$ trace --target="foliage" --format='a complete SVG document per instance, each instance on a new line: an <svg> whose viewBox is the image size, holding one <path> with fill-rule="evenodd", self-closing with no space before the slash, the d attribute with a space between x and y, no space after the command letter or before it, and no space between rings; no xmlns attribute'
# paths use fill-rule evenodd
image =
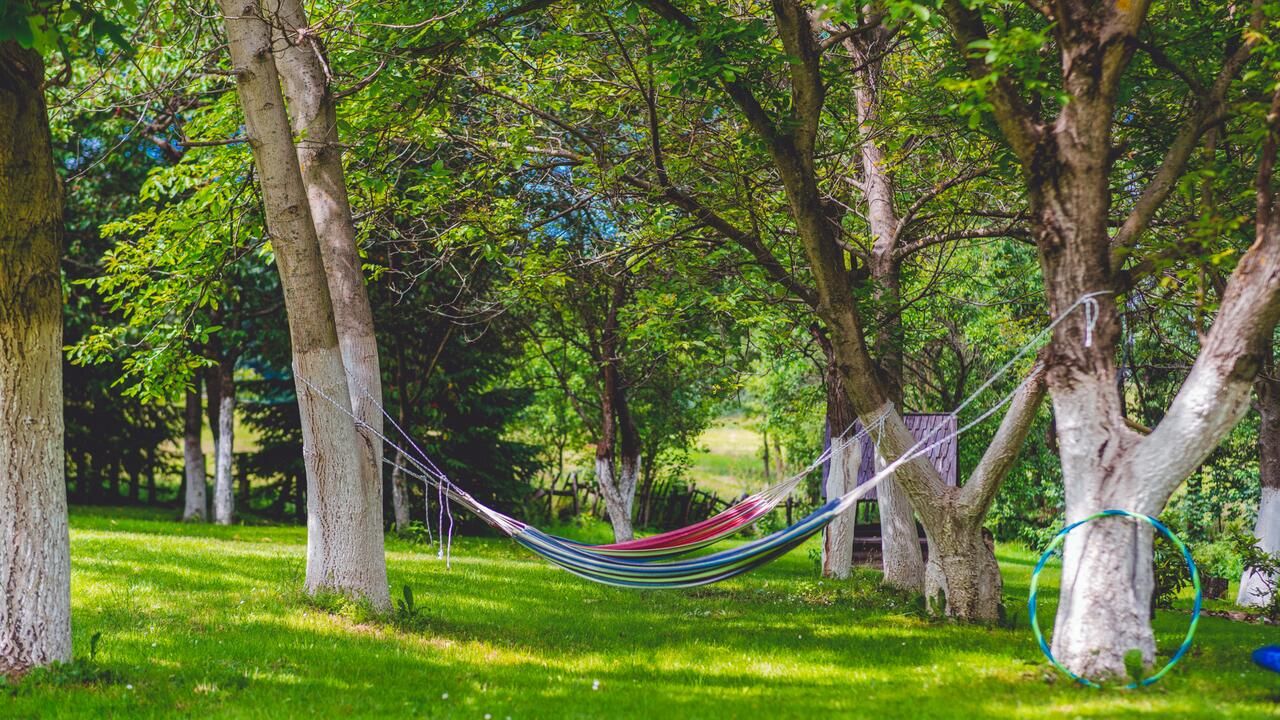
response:
<svg viewBox="0 0 1280 720"><path fill-rule="evenodd" d="M1154 540L1154 555L1153 568L1155 583L1153 598L1154 607L1164 609L1172 608L1176 599L1182 591L1190 585L1190 576L1183 553L1161 535Z"/></svg>
<svg viewBox="0 0 1280 720"><path fill-rule="evenodd" d="M1258 547L1254 538L1241 534L1235 540L1235 550L1239 555L1245 572L1260 580L1263 587L1257 590L1268 596L1268 601L1263 608L1263 613L1273 621L1280 621L1280 553L1269 553Z"/></svg>

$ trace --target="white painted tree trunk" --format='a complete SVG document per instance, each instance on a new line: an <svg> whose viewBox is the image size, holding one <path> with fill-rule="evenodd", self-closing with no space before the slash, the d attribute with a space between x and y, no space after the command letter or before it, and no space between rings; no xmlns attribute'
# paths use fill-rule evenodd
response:
<svg viewBox="0 0 1280 720"><path fill-rule="evenodd" d="M1150 606L1154 583L1152 561L1153 534L1150 527L1127 518L1104 518L1071 532L1064 545L1063 568L1059 605L1052 646L1055 655L1076 673L1091 678L1122 677L1125 671L1124 654L1139 649L1148 665L1154 661L1155 642L1150 622ZM1079 519L1069 512L1067 522Z"/></svg>
<svg viewBox="0 0 1280 720"><path fill-rule="evenodd" d="M62 288L60 276L62 205L60 185L54 169L46 107L43 96L44 66L41 57L10 42L0 42L0 589L0 675L22 674L33 667L71 659L69 538L65 478L62 371Z"/></svg>
<svg viewBox="0 0 1280 720"><path fill-rule="evenodd" d="M894 478L888 478L877 487L877 499L880 517L884 580L886 585L914 592L922 592L925 584L925 566L922 554L913 510L909 500ZM877 456L877 469L884 466L883 458Z"/></svg>
<svg viewBox="0 0 1280 720"><path fill-rule="evenodd" d="M832 521L824 531L821 562L822 576L842 579L849 577L852 567L856 505ZM826 498L831 499L842 496L855 488L862 452L861 442L855 441L847 444L833 452L830 459L826 481Z"/></svg>
<svg viewBox="0 0 1280 720"><path fill-rule="evenodd" d="M234 521L235 505L234 470L234 417L236 405L236 393L234 379L230 368L222 368L221 374L218 421L215 464L214 501L214 519L217 524L228 525Z"/></svg>
<svg viewBox="0 0 1280 720"><path fill-rule="evenodd" d="M1002 577L994 553L994 544L986 536L981 525L981 518L967 517L958 511L938 529L928 535L930 551L925 570L924 592L930 612L934 614L991 621L996 620L1003 587Z"/></svg>
<svg viewBox="0 0 1280 720"><path fill-rule="evenodd" d="M403 450L397 450L395 464L391 477L393 515L397 530L403 532L409 525L411 521L410 510L410 497L405 473L403 467L406 462Z"/></svg>
<svg viewBox="0 0 1280 720"><path fill-rule="evenodd" d="M195 388L187 392L185 409L184 430L184 451L185 493L183 520L199 522L206 520L208 513L205 461L201 440L202 418L201 395L198 384Z"/></svg>
<svg viewBox="0 0 1280 720"><path fill-rule="evenodd" d="M335 347L317 351L294 353L294 370L298 377L307 379L315 390L305 386L299 389L300 398L310 396L301 414L304 437L304 456L308 469L307 515L308 537L306 589L311 592L337 592L365 599L380 608L390 607L383 542L380 499L371 495L360 480L360 456L355 450L358 441L350 418L333 410L330 402L316 396L321 393L339 403L345 400L346 377ZM348 451L341 455L330 438L341 438Z"/></svg>
<svg viewBox="0 0 1280 720"><path fill-rule="evenodd" d="M359 421L363 455L362 477L368 491L382 496L383 428L381 370L371 306L367 292L343 168L336 107L326 67L328 61L318 33L311 29L301 0L278 0L276 31L279 70L295 136L297 154L328 283L343 362L348 376L352 406Z"/></svg>
<svg viewBox="0 0 1280 720"><path fill-rule="evenodd" d="M1267 487L1261 488L1261 498L1254 532L1258 547L1264 551L1273 554L1280 553L1280 488ZM1266 578L1257 573L1246 570L1241 580L1237 600L1238 604L1244 606L1264 606L1271 601L1271 590ZM1271 578L1273 584L1277 578Z"/></svg>
<svg viewBox="0 0 1280 720"><path fill-rule="evenodd" d="M308 538L306 588L310 592L336 592L365 600L378 609L390 608L383 543L381 485L366 482L364 452L351 415L351 392L339 344L328 282L280 86L272 46L271 30L255 0L220 0L249 141L260 178L266 218L281 279L288 316L307 471Z"/></svg>
<svg viewBox="0 0 1280 720"><path fill-rule="evenodd" d="M1253 386L1259 415L1259 428L1258 432L1260 499L1254 533L1256 544L1263 551L1273 554L1280 552L1280 378L1277 374L1273 348L1269 347L1264 362L1262 371ZM1270 578L1246 568L1240 581L1237 603L1243 606L1264 606L1270 603L1273 585L1277 578Z"/></svg>
<svg viewBox="0 0 1280 720"><path fill-rule="evenodd" d="M613 464L606 458L596 458L596 473L599 490L604 499L610 522L614 531L615 542L624 542L634 538L634 530L632 518L634 499L640 468L640 457L623 458L615 478Z"/></svg>

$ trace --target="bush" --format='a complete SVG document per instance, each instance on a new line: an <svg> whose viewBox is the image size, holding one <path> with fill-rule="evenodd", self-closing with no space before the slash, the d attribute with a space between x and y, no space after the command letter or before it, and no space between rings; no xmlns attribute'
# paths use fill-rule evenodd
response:
<svg viewBox="0 0 1280 720"><path fill-rule="evenodd" d="M1271 554L1257 547L1254 538L1243 533L1235 537L1236 548L1242 559L1244 571L1260 574L1269 602L1262 608L1265 616L1272 620L1280 620L1280 592L1277 592L1277 578L1280 578L1280 554Z"/></svg>

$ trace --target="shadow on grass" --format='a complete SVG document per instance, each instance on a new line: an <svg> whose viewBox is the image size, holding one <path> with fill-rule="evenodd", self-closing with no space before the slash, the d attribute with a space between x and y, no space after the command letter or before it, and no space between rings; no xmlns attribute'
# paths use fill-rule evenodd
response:
<svg viewBox="0 0 1280 720"><path fill-rule="evenodd" d="M631 591L589 584L531 558L508 542L458 538L450 571L431 549L391 542L388 567L394 596L408 583L425 613L425 631L408 632L317 610L299 597L304 548L295 542L295 529L247 528L239 541L219 529L168 524L156 519L76 515L73 543L74 618L78 654L86 654L89 635L104 632L99 661L122 679L120 683L74 688L37 688L0 701L4 717L457 717L476 718L721 717L812 717L819 714L881 718L1028 717L1270 717L1275 683L1248 665L1247 647L1278 639L1274 631L1206 618L1196 653L1150 693L1092 692L1049 673L1027 630L930 623L915 616L910 599L879 591L875 574L863 573L846 583L816 580L803 550L740 579L694 591ZM1185 630L1186 615L1171 613L1157 619L1161 647L1174 647ZM1023 563L1003 552L1013 589L1028 576ZM1052 590L1046 586L1041 613L1052 620ZM1023 598L1010 594L1024 621Z"/></svg>

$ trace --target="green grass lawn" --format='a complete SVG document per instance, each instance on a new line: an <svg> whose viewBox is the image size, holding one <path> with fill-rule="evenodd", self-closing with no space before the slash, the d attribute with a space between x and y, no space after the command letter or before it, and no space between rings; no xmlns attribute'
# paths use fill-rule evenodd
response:
<svg viewBox="0 0 1280 720"><path fill-rule="evenodd" d="M702 433L698 440L696 451L691 454L691 464L688 474L689 480L702 489L719 494L723 498L728 499L759 490L781 478L766 479L761 454L762 438L759 432L749 427L738 418L725 418Z"/></svg>
<svg viewBox="0 0 1280 720"><path fill-rule="evenodd" d="M457 538L450 570L431 549L394 540L387 549L394 594L409 583L426 617L398 624L368 619L349 609L331 613L300 597L306 534L298 527L188 527L142 511L75 509L72 518L75 655L87 658L93 634L102 633L93 667L110 675L96 681L30 681L0 696L0 717L397 718L767 718L790 717L958 718L1275 717L1280 679L1253 668L1247 655L1254 646L1280 640L1277 628L1205 618L1194 653L1158 686L1137 692L1087 690L1055 676L1040 658L1020 608L1015 629L963 626L920 619L909 599L878 591L875 572L865 571L849 582L819 582L803 549L747 577L699 590L639 592L592 585L545 565L503 539ZM1006 548L1001 553L1010 604L1022 608L1033 557L1028 552ZM1188 621L1185 613L1161 613L1157 624L1162 651L1174 648ZM1041 611L1052 619L1052 592Z"/></svg>

